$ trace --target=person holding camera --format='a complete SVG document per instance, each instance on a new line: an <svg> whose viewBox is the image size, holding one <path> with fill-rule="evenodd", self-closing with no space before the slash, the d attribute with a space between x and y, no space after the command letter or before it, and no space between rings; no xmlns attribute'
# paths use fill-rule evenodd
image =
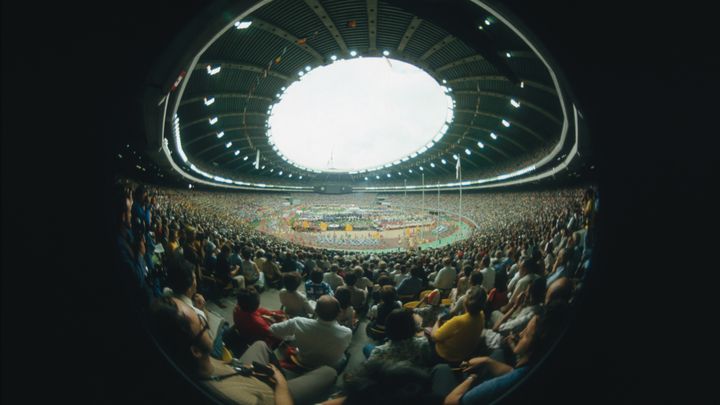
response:
<svg viewBox="0 0 720 405"><path fill-rule="evenodd" d="M225 397L230 401L240 404L273 404L277 405L310 404L326 398L337 377L336 371L330 367L320 367L288 382L279 367L273 363L278 362L264 341L258 341L251 345L240 358L226 362L210 357L213 347L207 322L183 301L173 297L161 297L152 304L150 314L150 324L153 334L168 356L181 368L193 378L204 383L206 387Z"/></svg>

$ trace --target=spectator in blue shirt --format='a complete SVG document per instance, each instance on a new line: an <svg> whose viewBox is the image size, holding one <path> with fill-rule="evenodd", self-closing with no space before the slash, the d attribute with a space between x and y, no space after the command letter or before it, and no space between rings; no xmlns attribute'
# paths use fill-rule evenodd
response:
<svg viewBox="0 0 720 405"><path fill-rule="evenodd" d="M410 273L410 277L401 281L397 288L397 292L401 299L412 296L412 298L407 300L408 301L416 299L419 294L422 290L423 286L422 275L423 271L421 267L416 266L411 269Z"/></svg>
<svg viewBox="0 0 720 405"><path fill-rule="evenodd" d="M305 286L306 291L306 295L309 300L317 300L323 295L328 295L332 296L333 294L332 290L328 283L323 282L323 273L320 271L313 271L310 275L310 280L306 281Z"/></svg>

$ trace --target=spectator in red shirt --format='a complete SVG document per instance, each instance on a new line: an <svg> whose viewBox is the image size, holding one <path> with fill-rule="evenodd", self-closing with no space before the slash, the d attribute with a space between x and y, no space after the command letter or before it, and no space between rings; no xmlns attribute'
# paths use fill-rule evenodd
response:
<svg viewBox="0 0 720 405"><path fill-rule="evenodd" d="M283 321L288 319L283 311L271 311L265 308L260 308L260 298L258 293L253 287L245 288L240 290L237 296L237 304L233 312L234 326L240 335L246 338L249 343L259 340L263 340L272 348L277 347L282 340L272 335L269 328L272 324Z"/></svg>

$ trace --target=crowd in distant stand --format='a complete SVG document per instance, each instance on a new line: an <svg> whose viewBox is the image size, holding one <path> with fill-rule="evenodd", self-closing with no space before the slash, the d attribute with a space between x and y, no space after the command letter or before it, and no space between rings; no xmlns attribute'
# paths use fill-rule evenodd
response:
<svg viewBox="0 0 720 405"><path fill-rule="evenodd" d="M438 249L376 254L349 254L300 246L256 231L253 223L284 204L280 195L247 193L205 192L146 187L125 182L118 184L116 203L118 263L131 299L139 304L158 340L177 363L220 395L238 403L403 403L480 404L498 397L523 378L571 319L573 304L591 267L599 197L592 188L526 192L484 193L463 195L463 212L480 226L468 239ZM347 348L362 319L367 319L366 334L374 341L363 349L368 359L360 369L348 372L339 387L335 379L347 365ZM234 296L237 302L231 325L215 330L209 327L206 299L223 306L222 297ZM260 306L259 293L265 290L277 290L283 309L275 312ZM387 199L398 206L421 197L390 195ZM441 206L452 207L457 195L441 195ZM300 198L331 203L335 197L305 195Z"/></svg>

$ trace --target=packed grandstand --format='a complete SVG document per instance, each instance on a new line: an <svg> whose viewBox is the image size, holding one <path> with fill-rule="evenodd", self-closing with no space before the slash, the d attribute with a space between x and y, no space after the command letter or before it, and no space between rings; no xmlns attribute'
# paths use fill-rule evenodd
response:
<svg viewBox="0 0 720 405"><path fill-rule="evenodd" d="M116 204L118 262L131 302L140 303L140 314L160 351L206 394L223 402L246 404L486 404L500 398L527 380L571 322L592 264L598 196L586 122L565 77L539 42L507 11L481 1L438 2L434 0L258 0L250 8L242 3L224 4L196 18L149 73L159 86L147 86L143 99L145 138L138 144L122 144L116 159L125 169L118 173Z"/></svg>
<svg viewBox="0 0 720 405"><path fill-rule="evenodd" d="M229 403L298 403L370 403L380 394L387 403L489 403L514 387L552 346L572 318L573 309L591 264L598 196L594 188L572 188L527 192L513 191L464 194L463 216L473 223L473 231L467 237L434 249L398 249L388 252L335 250L310 246L260 230L258 225L294 200L313 205L370 204L378 199L397 208L422 205L421 195L289 195L190 190L139 184L123 180L117 184L117 253L132 301L140 303L149 328L170 357L211 393ZM439 195L441 207L456 207L458 193Z"/></svg>

